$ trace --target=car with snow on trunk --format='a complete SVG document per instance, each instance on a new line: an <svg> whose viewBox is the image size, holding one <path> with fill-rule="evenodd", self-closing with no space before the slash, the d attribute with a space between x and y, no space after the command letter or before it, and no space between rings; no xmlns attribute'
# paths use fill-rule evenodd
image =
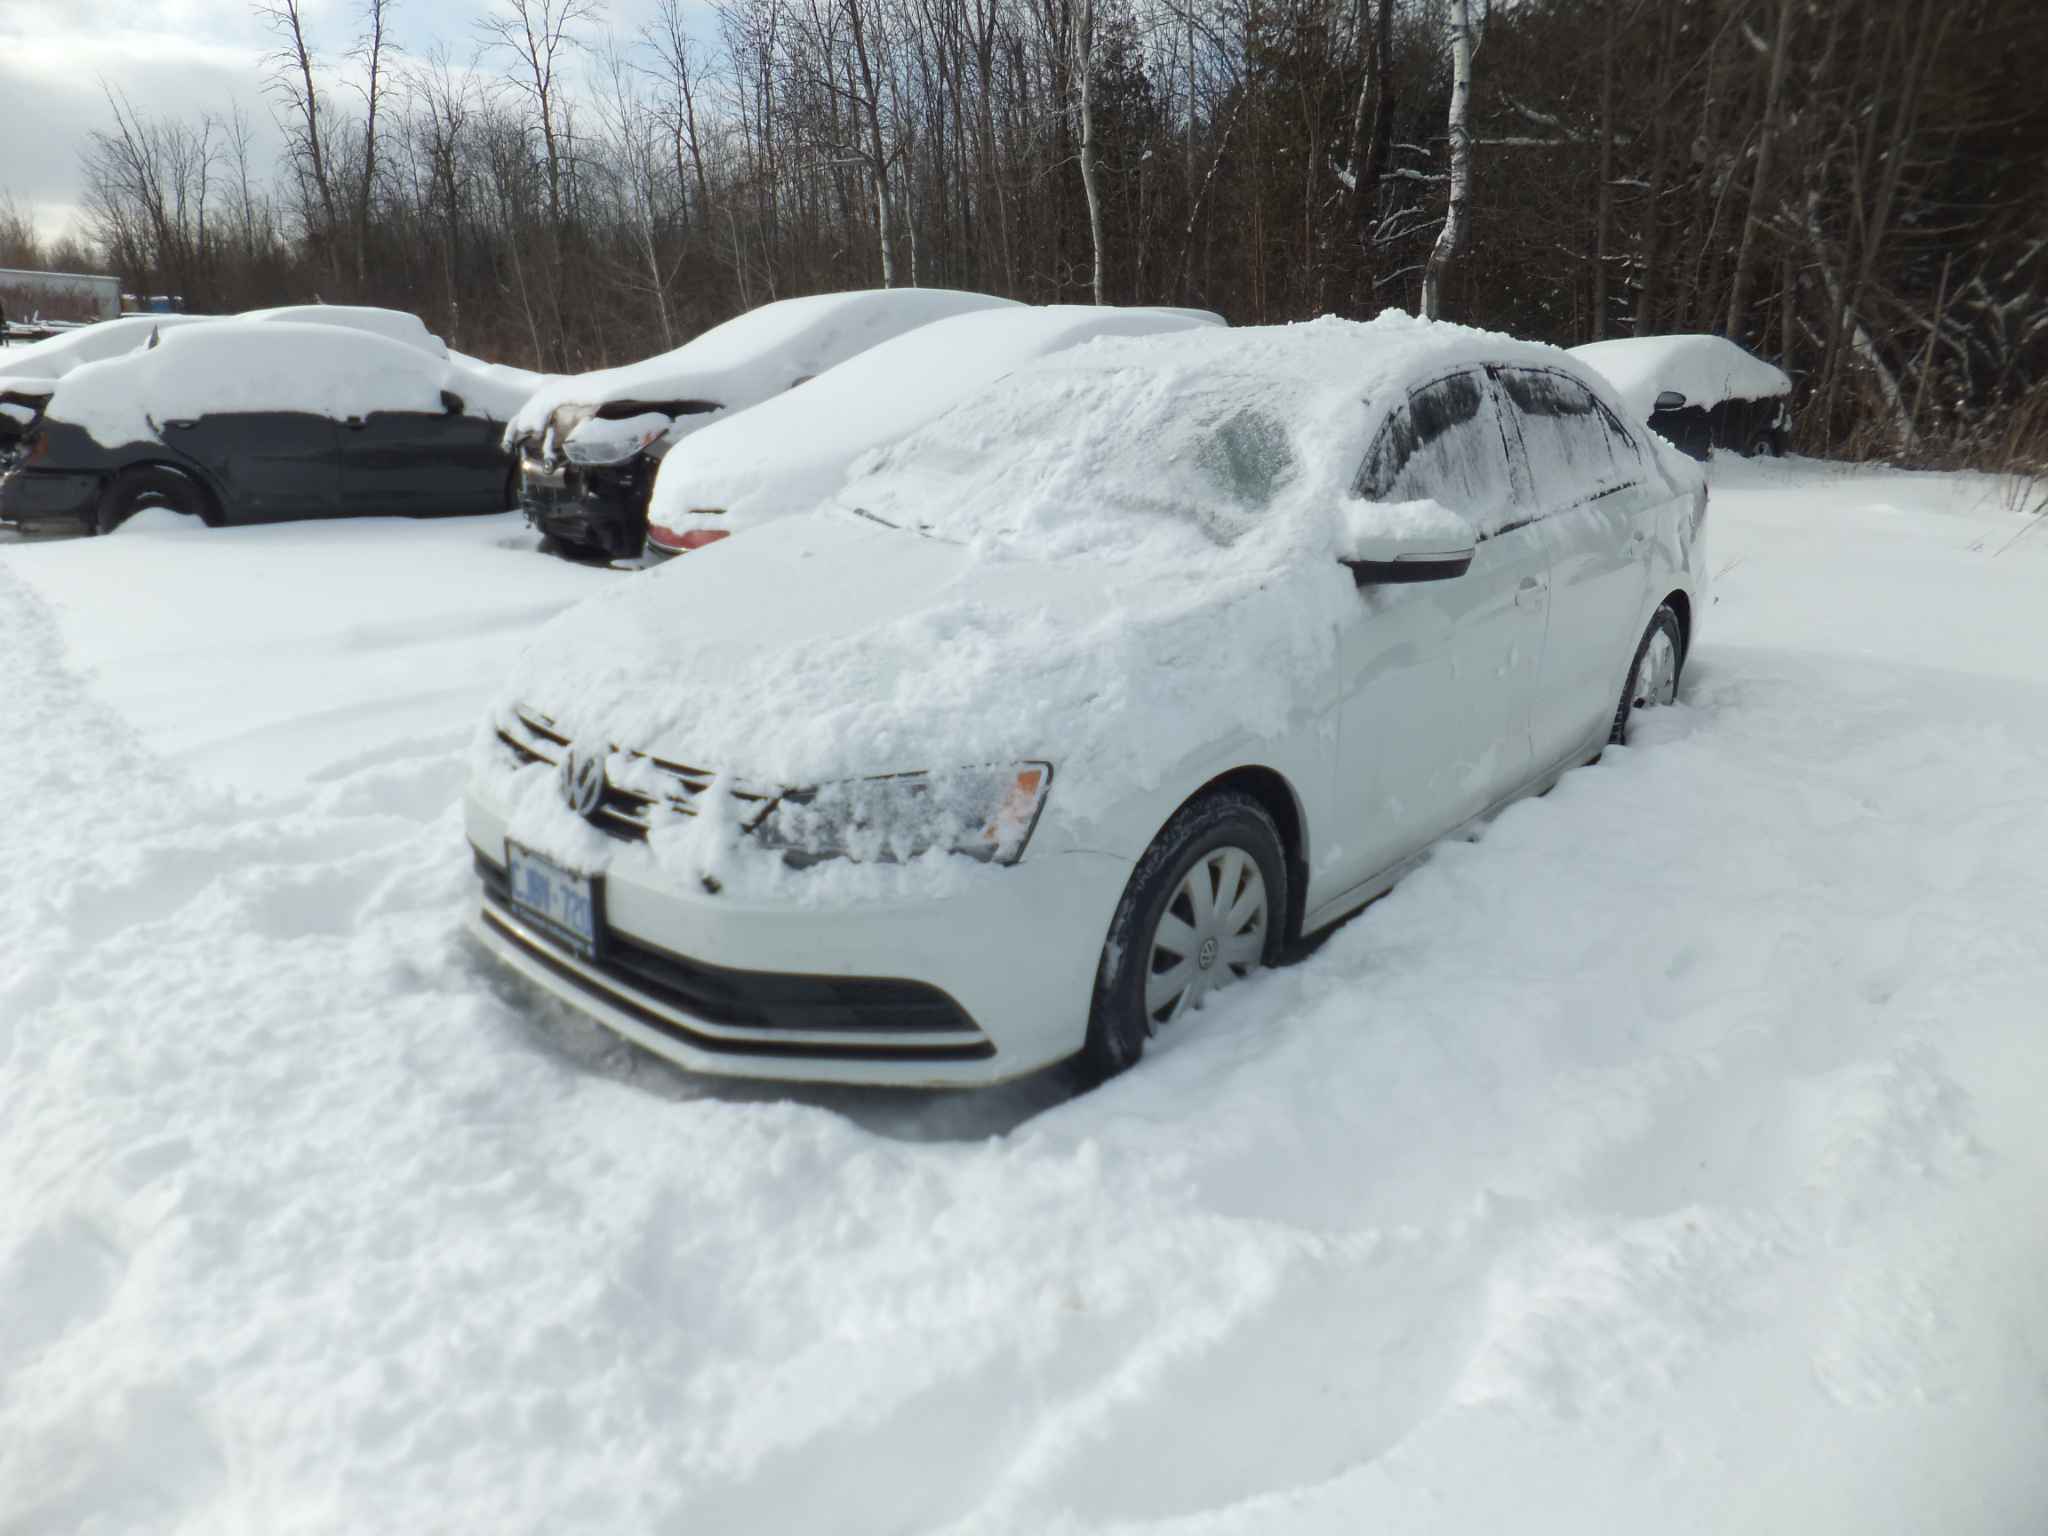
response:
<svg viewBox="0 0 2048 1536"><path fill-rule="evenodd" d="M646 540L648 503L664 457L682 439L816 376L877 344L948 316L1013 305L1013 301L961 291L905 288L814 295L768 303L716 326L679 348L634 364L550 380L528 399L505 430L505 447L519 462L519 503L549 549L572 559L605 559L638 556Z"/></svg>
<svg viewBox="0 0 2048 1536"><path fill-rule="evenodd" d="M1634 417L1691 457L1705 461L1716 448L1750 456L1783 456L1791 421L1789 406L1792 385L1789 375L1726 338L1702 333L1612 339L1571 348L1571 354L1610 382Z"/></svg>
<svg viewBox="0 0 2048 1536"><path fill-rule="evenodd" d="M1055 305L1000 307L935 321L871 348L796 389L705 428L677 444L660 465L648 514L646 555L664 560L813 507L833 494L856 459L909 433L1019 366L1103 336L1152 334L1225 322L1209 311L1167 308Z"/></svg>
<svg viewBox="0 0 2048 1536"><path fill-rule="evenodd" d="M665 565L540 630L478 734L464 814L482 890L475 931L516 972L652 1051L709 1074L911 1085L987 1083L1078 1055L1098 1074L1130 1066L1155 1033L1385 891L1438 840L1458 833L1625 737L1634 710L1672 700L1706 597L1701 470L1626 418L1606 385L1559 350L1390 314L1376 320L1107 338L1027 364L858 464L826 505Z"/></svg>
<svg viewBox="0 0 2048 1536"><path fill-rule="evenodd" d="M205 317L178 315L142 315L120 317L64 331L44 339L9 348L0 357L0 470L17 457L28 430L56 388L57 381L81 365L142 350L161 332L182 325L201 322Z"/></svg>
<svg viewBox="0 0 2048 1536"><path fill-rule="evenodd" d="M504 423L533 386L534 376L489 365L359 324L238 316L161 332L140 350L81 366L58 379L25 428L22 452L0 483L0 522L107 532L145 508L160 507L216 525L352 515L442 515L502 511L512 502L511 470L499 446Z"/></svg>

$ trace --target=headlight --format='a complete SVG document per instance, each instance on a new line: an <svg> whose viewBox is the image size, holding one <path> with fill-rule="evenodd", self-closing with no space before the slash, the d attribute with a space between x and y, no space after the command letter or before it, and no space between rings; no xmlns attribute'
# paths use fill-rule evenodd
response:
<svg viewBox="0 0 2048 1536"><path fill-rule="evenodd" d="M764 845L781 851L786 861L801 866L835 857L861 862L901 862L937 848L990 862L1013 864L1021 857L1044 804L1052 773L1050 763L1024 762L1007 765L852 780L783 793L752 830Z"/></svg>

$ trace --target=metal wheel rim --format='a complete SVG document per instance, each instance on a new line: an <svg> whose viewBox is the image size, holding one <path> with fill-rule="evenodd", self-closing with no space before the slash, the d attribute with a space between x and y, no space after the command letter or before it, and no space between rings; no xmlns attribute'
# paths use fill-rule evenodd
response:
<svg viewBox="0 0 2048 1536"><path fill-rule="evenodd" d="M1652 634L1637 670L1636 684L1632 692L1632 706L1638 708L1671 705L1675 700L1677 681L1677 647L1668 630L1660 625Z"/></svg>
<svg viewBox="0 0 2048 1536"><path fill-rule="evenodd" d="M1262 963L1270 917L1267 887L1257 861L1242 848L1227 846L1207 851L1187 870L1166 904L1149 942L1144 1001L1149 1030L1175 1021L1212 993L1251 973Z"/></svg>

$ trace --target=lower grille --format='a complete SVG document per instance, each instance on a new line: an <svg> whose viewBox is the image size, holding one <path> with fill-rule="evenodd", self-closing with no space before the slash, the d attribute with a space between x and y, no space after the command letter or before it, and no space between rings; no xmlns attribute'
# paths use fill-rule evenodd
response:
<svg viewBox="0 0 2048 1536"><path fill-rule="evenodd" d="M964 1061L991 1058L996 1050L959 1004L939 988L910 980L733 970L674 954L615 931L606 932L600 958L576 961L518 921L510 906L508 873L479 852L474 857L485 895L484 920L561 979L668 1036L699 1049L725 1054L903 1061ZM751 1032L743 1038L697 1030L636 1000L635 994L704 1022ZM863 1036L931 1035L930 1040L882 1043ZM832 1040L776 1038L795 1034L831 1034ZM604 987L586 972L594 972L629 992Z"/></svg>

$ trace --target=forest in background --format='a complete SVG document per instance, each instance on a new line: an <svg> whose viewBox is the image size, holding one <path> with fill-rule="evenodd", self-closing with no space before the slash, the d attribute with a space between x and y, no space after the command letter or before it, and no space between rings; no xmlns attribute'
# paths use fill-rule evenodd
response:
<svg viewBox="0 0 2048 1536"><path fill-rule="evenodd" d="M709 13L665 0L635 35L612 32L600 0L482 0L473 29L418 56L389 41L397 0L359 0L346 34L319 35L294 0L255 0L277 43L265 80L287 144L280 164L259 163L245 116L172 117L114 95L79 164L84 230L52 249L17 207L0 202L0 265L116 271L131 291L179 294L196 313L320 299L408 308L466 352L556 372L610 365L669 348L742 309L793 294L886 284L972 288L1032 301L1199 305L1242 325L1418 307L1454 185L1463 189L1462 247L1435 274L1442 317L1557 343L1679 331L1718 331L1783 366L1795 378L1796 444L1804 452L2048 472L2048 7L2035 0L1024 0L720 0Z"/></svg>

